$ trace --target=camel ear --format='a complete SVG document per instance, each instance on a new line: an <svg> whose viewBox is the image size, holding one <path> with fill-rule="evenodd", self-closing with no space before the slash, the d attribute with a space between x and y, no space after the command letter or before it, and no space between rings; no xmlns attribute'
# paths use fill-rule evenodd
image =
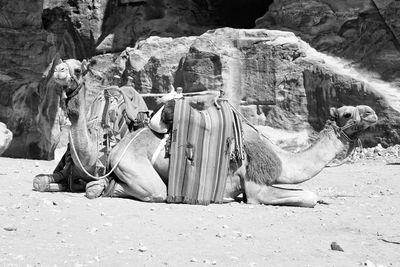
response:
<svg viewBox="0 0 400 267"><path fill-rule="evenodd" d="M90 64L92 63L88 62L85 58L82 62L80 71L79 76L79 77L78 77L77 73L76 75L78 78L81 76L84 76L89 70Z"/></svg>
<svg viewBox="0 0 400 267"><path fill-rule="evenodd" d="M332 107L330 109L330 115L331 117L336 119L337 117L338 119L338 112L336 108Z"/></svg>

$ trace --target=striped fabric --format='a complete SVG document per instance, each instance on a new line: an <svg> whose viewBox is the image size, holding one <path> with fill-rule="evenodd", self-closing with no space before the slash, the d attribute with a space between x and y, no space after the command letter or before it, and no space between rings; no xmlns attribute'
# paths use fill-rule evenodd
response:
<svg viewBox="0 0 400 267"><path fill-rule="evenodd" d="M98 158L96 165L95 175L101 176L105 174L107 170L108 163L107 161L111 148L115 146L125 134L129 133L129 130L124 117L125 103L122 96L117 92L104 90L97 95L89 107L87 117L88 123L88 127L92 132L96 132L97 140L97 148ZM131 93L128 91L134 89L121 87L121 90L126 90L126 94ZM131 103L128 104L137 106L136 105L133 98Z"/></svg>
<svg viewBox="0 0 400 267"><path fill-rule="evenodd" d="M197 98L194 102L193 97L186 97L176 100L173 125L171 148L170 152L171 156L170 161L167 202L178 203L198 204L207 205L210 203L222 203L226 181L228 174L230 155L234 145L233 114L228 104L225 100L215 100L215 96L210 101L210 97L206 97L204 105L199 105L202 100Z"/></svg>

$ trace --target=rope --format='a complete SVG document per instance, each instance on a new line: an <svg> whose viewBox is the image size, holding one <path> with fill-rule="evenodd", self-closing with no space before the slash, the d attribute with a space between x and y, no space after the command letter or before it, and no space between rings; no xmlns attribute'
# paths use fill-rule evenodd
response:
<svg viewBox="0 0 400 267"><path fill-rule="evenodd" d="M349 142L352 147L343 160L339 163L335 165L329 165L329 163L325 166L330 167L337 167L342 165L349 160L348 158L353 154L354 154L357 147L357 145L351 145L357 142L358 146L362 148L362 144L360 139L354 140L353 140L346 135L343 130L344 130L351 127L355 125L356 123L357 122L353 121L352 122L340 128L339 129L339 134L343 136L345 140ZM235 112L236 113L241 116L244 121L253 129L259 134L268 140L272 143L274 143L271 139L266 136L261 132L242 114L228 101L227 102Z"/></svg>
<svg viewBox="0 0 400 267"><path fill-rule="evenodd" d="M241 113L228 101L227 102L234 111L236 113L241 116L244 121L253 129L259 134L268 140L273 143L273 141L265 135L258 129Z"/></svg>
<svg viewBox="0 0 400 267"><path fill-rule="evenodd" d="M123 152L117 161L117 162L113 168L106 174L100 177L94 176L88 172L86 170L83 166L81 160L80 160L75 148L73 138L70 130L69 134L71 139L71 142L70 142L73 153L75 153L78 163L79 167L83 170L86 175L95 180L98 180L103 179L110 175L115 169L118 165L122 159L122 158L125 154L130 144L145 130L147 129L145 128L143 128L131 139L123 151Z"/></svg>

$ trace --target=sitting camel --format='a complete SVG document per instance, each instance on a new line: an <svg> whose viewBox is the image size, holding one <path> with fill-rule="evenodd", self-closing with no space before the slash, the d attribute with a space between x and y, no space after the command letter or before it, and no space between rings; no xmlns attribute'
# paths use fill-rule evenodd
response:
<svg viewBox="0 0 400 267"><path fill-rule="evenodd" d="M315 176L342 151L347 148L349 153L350 147L354 147L354 141L361 132L377 122L377 116L372 108L364 105L358 106L344 106L340 108L331 108L330 112L333 120L326 123L325 127L319 134L317 141L310 148L298 153L293 153L283 150L261 135L248 125L243 125L245 157L243 164L237 170L231 170L227 180L223 199L227 201L233 200L240 194L244 195L248 203L274 205L285 205L307 207L314 207L318 199L314 192L300 190L288 189L276 186L280 184L297 184L308 180ZM160 145L164 137L148 128L128 134L114 147L110 154L110 166L116 166L114 173L118 178L114 186L107 189L107 195L114 197L128 197L150 202L162 202L167 200L167 193L169 158L165 158L165 146ZM87 194L92 197L100 196L108 185L108 179L93 181L87 185Z"/></svg>
<svg viewBox="0 0 400 267"><path fill-rule="evenodd" d="M106 101L102 90L99 94L100 100L89 107L86 107L87 84L86 80L89 73L96 76L93 70L90 69L90 63L85 61L81 62L73 59L58 62L54 69L53 77L55 82L63 88L63 92L66 96L66 107L67 115L71 123L68 149L53 173L54 174L41 174L36 176L33 181L33 186L36 191L84 191L86 183L95 180L97 175L101 175L104 170L104 164L99 163L104 135L118 130L118 134L122 137L128 132L128 125L138 122L138 117L143 117L148 111L147 106L142 98L136 90L129 86L122 87L112 86L103 88L111 98L115 98L118 106L112 113L107 111L105 116L104 106ZM124 101L121 103L113 92L117 92L122 95ZM118 142L116 135L106 140L106 142ZM104 126L108 122L116 127Z"/></svg>

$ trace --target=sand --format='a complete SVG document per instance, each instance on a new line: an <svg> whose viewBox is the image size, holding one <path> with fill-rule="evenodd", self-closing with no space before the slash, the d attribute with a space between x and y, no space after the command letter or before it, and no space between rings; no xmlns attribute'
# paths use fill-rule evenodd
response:
<svg viewBox="0 0 400 267"><path fill-rule="evenodd" d="M128 199L102 198L91 200L85 198L84 194L70 193L43 193L32 191L32 178L38 173L50 173L56 165L56 161L39 161L19 159L0 158L0 266L355 266L366 265L400 266L400 165L386 165L383 160L365 161L325 169L313 179L295 187L311 190L319 194L326 204L320 204L313 208L280 207L234 203L204 206L146 203ZM330 249L333 241L342 248L343 252Z"/></svg>

